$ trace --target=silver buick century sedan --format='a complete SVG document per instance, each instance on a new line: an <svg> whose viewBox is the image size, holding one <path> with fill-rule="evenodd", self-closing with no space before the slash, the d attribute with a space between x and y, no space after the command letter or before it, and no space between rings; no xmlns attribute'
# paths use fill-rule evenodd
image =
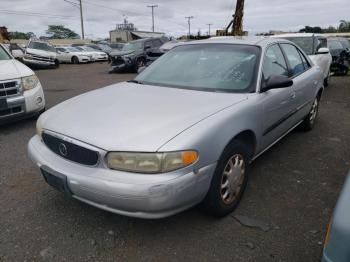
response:
<svg viewBox="0 0 350 262"><path fill-rule="evenodd" d="M172 215L200 203L214 216L223 216L233 211L240 200L248 180L248 168L250 163L297 126L310 131L315 123L323 87L323 76L320 68L314 65L303 51L294 44L286 40L265 38L241 38L225 37L191 42L177 47L158 59L131 81L116 84L77 96L50 109L39 118L37 124L37 135L30 140L28 148L30 158L40 169L42 176L48 184L72 197L99 208L127 216L146 218L160 218Z"/></svg>

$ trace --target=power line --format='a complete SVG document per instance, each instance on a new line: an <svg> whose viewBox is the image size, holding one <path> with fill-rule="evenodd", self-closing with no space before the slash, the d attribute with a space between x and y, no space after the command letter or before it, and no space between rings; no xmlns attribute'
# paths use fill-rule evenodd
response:
<svg viewBox="0 0 350 262"><path fill-rule="evenodd" d="M77 17L67 16L58 15L54 14L43 13L33 12L22 11L10 10L6 10L0 9L0 13L18 15L29 16L44 17L49 18L66 19L77 19Z"/></svg>
<svg viewBox="0 0 350 262"><path fill-rule="evenodd" d="M158 7L158 5L148 5L147 7L151 8L152 10L152 32L154 32L154 8Z"/></svg>

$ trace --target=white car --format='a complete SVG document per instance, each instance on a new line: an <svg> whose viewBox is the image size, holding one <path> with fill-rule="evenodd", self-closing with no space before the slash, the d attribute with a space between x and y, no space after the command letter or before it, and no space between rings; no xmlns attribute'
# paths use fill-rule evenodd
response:
<svg viewBox="0 0 350 262"><path fill-rule="evenodd" d="M321 69L323 73L324 77L324 86L328 86L331 74L331 70L330 69L332 61L332 57L328 48L327 40L326 36L321 34L305 33L292 33L290 34L284 34L272 36L273 37L281 38L286 39L298 45L310 58L314 64L318 65Z"/></svg>
<svg viewBox="0 0 350 262"><path fill-rule="evenodd" d="M38 115L45 110L45 99L42 87L40 82L33 71L25 65L18 61L0 44L0 124L17 118L28 117Z"/></svg>
<svg viewBox="0 0 350 262"><path fill-rule="evenodd" d="M92 55L87 55L89 54L84 53L77 49L73 47L56 47L57 57L60 63L71 63L76 64L83 63L87 63L91 61L92 61Z"/></svg>
<svg viewBox="0 0 350 262"><path fill-rule="evenodd" d="M92 57L92 61L107 61L108 59L108 55L105 53L101 51L98 51L90 47L84 46L77 46L74 48L76 48L82 52L88 55L91 55Z"/></svg>
<svg viewBox="0 0 350 262"><path fill-rule="evenodd" d="M57 59L56 55L56 51L54 47L48 43L44 41L33 39L31 39L28 44L28 45L25 50L25 53L23 59L23 63L31 67L33 67L38 68L36 67L45 68L56 68L59 66L59 62Z"/></svg>

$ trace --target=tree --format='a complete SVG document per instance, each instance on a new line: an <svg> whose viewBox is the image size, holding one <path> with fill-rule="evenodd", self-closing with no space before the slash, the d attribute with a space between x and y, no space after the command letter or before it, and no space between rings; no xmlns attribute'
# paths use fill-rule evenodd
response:
<svg viewBox="0 0 350 262"><path fill-rule="evenodd" d="M16 32L9 32L9 37L12 39L25 39L27 40L33 37L35 37L35 34L32 32L27 32L27 33L15 31Z"/></svg>
<svg viewBox="0 0 350 262"><path fill-rule="evenodd" d="M350 30L350 21L340 20L339 28L339 32L349 32Z"/></svg>
<svg viewBox="0 0 350 262"><path fill-rule="evenodd" d="M53 39L57 39L74 38L80 38L80 36L75 32L68 28L66 28L62 25L49 25L48 27L48 31L47 29L46 32L49 36L49 38Z"/></svg>

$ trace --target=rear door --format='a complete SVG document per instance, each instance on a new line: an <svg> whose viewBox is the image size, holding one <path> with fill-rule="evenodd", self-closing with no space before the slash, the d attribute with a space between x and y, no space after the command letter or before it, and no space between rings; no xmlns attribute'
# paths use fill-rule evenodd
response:
<svg viewBox="0 0 350 262"><path fill-rule="evenodd" d="M265 148L275 141L291 128L295 122L293 118L293 113L296 107L296 95L293 87L285 87L287 88L272 89L260 94L260 99L262 107L261 109L262 113L262 148ZM288 66L282 51L278 44L273 44L267 48L263 59L263 81L267 81L271 75L276 75L289 76Z"/></svg>
<svg viewBox="0 0 350 262"><path fill-rule="evenodd" d="M294 118L295 122L302 120L308 113L311 107L312 101L313 103L316 88L318 85L318 80L314 78L316 77L309 63L303 54L295 45L289 44L281 44L281 47L286 57L289 69L289 74L293 81L293 89L296 95L296 105Z"/></svg>

